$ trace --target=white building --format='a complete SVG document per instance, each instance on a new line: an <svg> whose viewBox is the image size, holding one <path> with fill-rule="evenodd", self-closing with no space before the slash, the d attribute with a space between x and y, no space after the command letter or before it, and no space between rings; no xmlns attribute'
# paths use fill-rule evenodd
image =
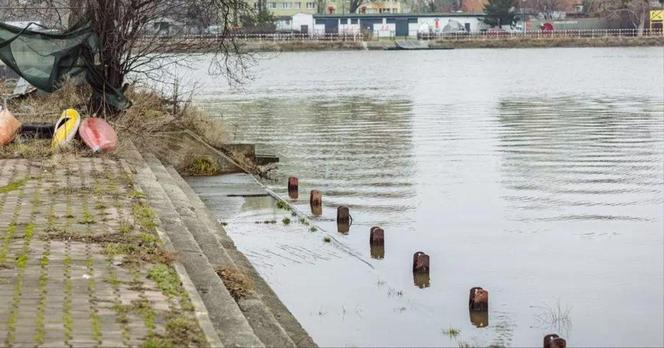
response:
<svg viewBox="0 0 664 348"><path fill-rule="evenodd" d="M311 35L324 33L324 26L316 26L314 20L313 15L304 13L298 13L290 17L282 17L276 21L276 30L279 32L286 32L307 33Z"/></svg>

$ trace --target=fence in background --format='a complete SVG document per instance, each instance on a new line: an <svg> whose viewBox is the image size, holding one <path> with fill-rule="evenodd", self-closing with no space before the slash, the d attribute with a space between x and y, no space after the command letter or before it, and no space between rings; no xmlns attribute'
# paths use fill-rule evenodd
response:
<svg viewBox="0 0 664 348"><path fill-rule="evenodd" d="M644 29L640 31L636 29L580 29L578 30L528 31L504 31L462 32L448 32L434 33L418 32L416 38L422 40L492 40L521 39L525 38L532 39L588 38L627 37L659 37L664 36L662 29ZM369 32L362 33L318 33L314 34L298 33L285 33L251 34L238 33L227 35L226 38L230 37L242 41L367 41L383 39L399 39L392 31L388 36L383 32L380 38ZM212 40L224 38L225 36L211 34L203 34L201 35L189 35L177 36L178 39L189 39ZM401 38L415 38L415 36Z"/></svg>

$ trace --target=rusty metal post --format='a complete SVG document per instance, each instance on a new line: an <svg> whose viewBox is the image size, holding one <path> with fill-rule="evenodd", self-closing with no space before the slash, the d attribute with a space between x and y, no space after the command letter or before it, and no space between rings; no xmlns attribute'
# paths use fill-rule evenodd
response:
<svg viewBox="0 0 664 348"><path fill-rule="evenodd" d="M488 311L488 302L489 296L489 292L480 287L474 287L470 289L469 302L469 309L472 311Z"/></svg>
<svg viewBox="0 0 664 348"><path fill-rule="evenodd" d="M429 256L424 253L424 252L419 251L414 254L413 259L413 272L416 273L424 273L428 274L429 272Z"/></svg>
<svg viewBox="0 0 664 348"><path fill-rule="evenodd" d="M377 259L383 259L385 254L384 243L384 230L377 226L375 226L370 229L370 253L372 258Z"/></svg>
<svg viewBox="0 0 664 348"><path fill-rule="evenodd" d="M310 205L313 206L321 206L322 204L322 194L320 191L316 190L311 190L310 195Z"/></svg>
<svg viewBox="0 0 664 348"><path fill-rule="evenodd" d="M349 208L345 206L339 206L337 209L337 224L350 224L350 217Z"/></svg>
<svg viewBox="0 0 664 348"><path fill-rule="evenodd" d="M384 230L377 226L375 226L370 229L370 245L384 246Z"/></svg>
<svg viewBox="0 0 664 348"><path fill-rule="evenodd" d="M299 195L299 181L297 177L289 177L288 182L288 193L290 198L293 199L297 199Z"/></svg>
<svg viewBox="0 0 664 348"><path fill-rule="evenodd" d="M543 348L566 348L566 340L560 337L556 334L549 334L545 336L544 335L543 344Z"/></svg>
<svg viewBox="0 0 664 348"><path fill-rule="evenodd" d="M322 215L322 195L320 191L316 190L312 190L310 193L310 205L312 213L314 216L318 216Z"/></svg>

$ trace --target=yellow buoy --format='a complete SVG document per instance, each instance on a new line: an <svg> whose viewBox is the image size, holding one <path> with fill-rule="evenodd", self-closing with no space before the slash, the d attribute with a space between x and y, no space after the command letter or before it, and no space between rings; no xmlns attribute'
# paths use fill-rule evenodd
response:
<svg viewBox="0 0 664 348"><path fill-rule="evenodd" d="M52 147L55 148L62 146L70 142L74 138L77 133L81 120L79 113L74 109L70 108L63 111L63 112L60 118L56 123L55 130L52 141Z"/></svg>

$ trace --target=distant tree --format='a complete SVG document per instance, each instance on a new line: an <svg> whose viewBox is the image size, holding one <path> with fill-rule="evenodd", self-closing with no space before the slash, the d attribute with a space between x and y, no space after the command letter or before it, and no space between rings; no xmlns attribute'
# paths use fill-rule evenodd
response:
<svg viewBox="0 0 664 348"><path fill-rule="evenodd" d="M365 3L365 0L348 0L350 1L349 6L349 13L356 13L356 12L360 7L361 5Z"/></svg>
<svg viewBox="0 0 664 348"><path fill-rule="evenodd" d="M554 13L562 10L562 5L560 0L534 0L530 2L532 3L532 8L543 15L545 19L549 20L553 18Z"/></svg>
<svg viewBox="0 0 664 348"><path fill-rule="evenodd" d="M513 0L489 0L484 7L485 16L484 21L487 24L492 26L513 25L515 24L515 9Z"/></svg>
<svg viewBox="0 0 664 348"><path fill-rule="evenodd" d="M258 5L259 9L254 12L248 12L240 16L240 22L242 26L242 31L250 33L273 33L276 29L274 16L265 7Z"/></svg>
<svg viewBox="0 0 664 348"><path fill-rule="evenodd" d="M596 1L594 0L583 0L582 4L583 8L583 13L587 15L588 15L592 14L595 10L595 5Z"/></svg>
<svg viewBox="0 0 664 348"><path fill-rule="evenodd" d="M593 4L597 13L611 19L619 21L619 25L623 28L628 28L637 29L638 35L642 35L648 16L651 1L647 0L605 0L603 1L595 1ZM659 0L660 6L664 1Z"/></svg>
<svg viewBox="0 0 664 348"><path fill-rule="evenodd" d="M424 1L419 1L415 4L414 9L418 12L426 13L447 12L454 12L462 10L464 1L462 0L422 0Z"/></svg>

